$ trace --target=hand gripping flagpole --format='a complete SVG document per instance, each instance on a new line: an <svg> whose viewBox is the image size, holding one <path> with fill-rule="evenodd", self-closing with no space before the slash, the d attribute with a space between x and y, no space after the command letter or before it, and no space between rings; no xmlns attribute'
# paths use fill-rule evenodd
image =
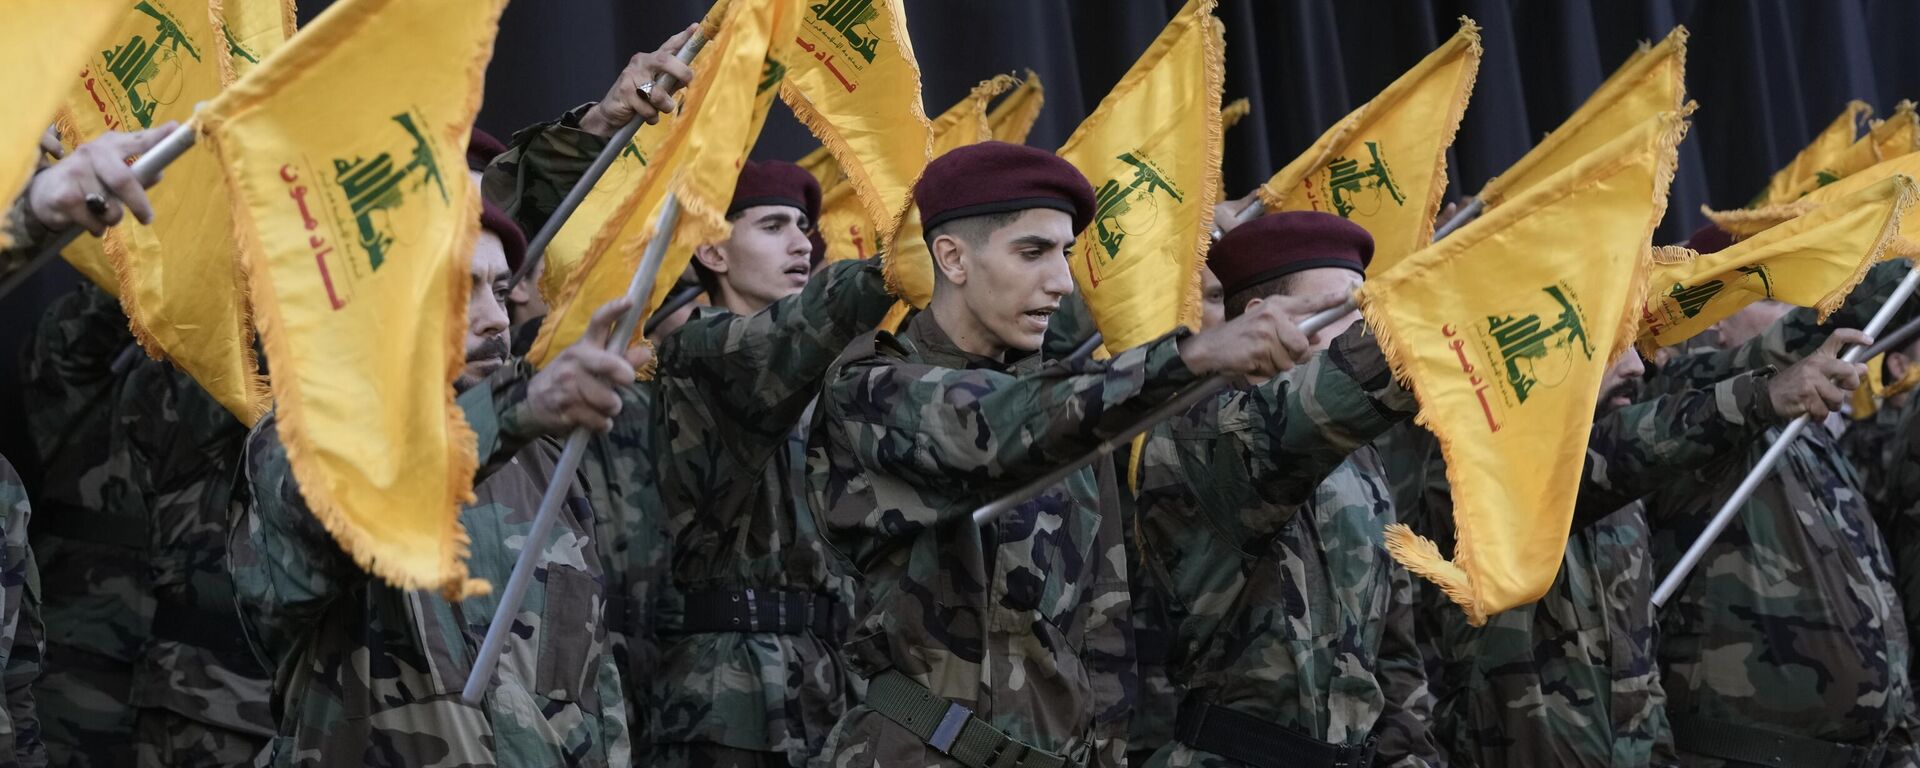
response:
<svg viewBox="0 0 1920 768"><path fill-rule="evenodd" d="M514 273L508 285L508 291L520 283L543 261L545 250L599 181L628 146L644 121L637 115L614 134L529 243L522 266ZM676 54L676 59L683 64L689 64L708 40L703 27L694 32ZM677 87L675 79L662 73L652 82L653 90L665 92Z"/></svg>
<svg viewBox="0 0 1920 768"><path fill-rule="evenodd" d="M176 130L136 160L130 168L144 189L155 184L162 170L196 143L195 125L189 121L178 126ZM75 224L59 233L42 247L33 260L0 282L0 299L8 295L53 260L85 230Z"/></svg>
<svg viewBox="0 0 1920 768"><path fill-rule="evenodd" d="M1789 423L1672 569L1662 581L1651 599L1656 610L1663 607L1679 589L1691 571L1734 518L1793 442L1807 427L1810 421L1805 413ZM1863 330L1868 337L1877 336L1892 320L1894 315L1920 284L1920 268L1911 270ZM1867 348L1855 346L1846 350L1841 359L1846 362L1855 363L1864 360Z"/></svg>
<svg viewBox="0 0 1920 768"><path fill-rule="evenodd" d="M542 498L533 526L527 535L461 696L468 704L477 705L491 680L505 641L522 604L558 514L586 449L589 433L584 427L576 427L569 436L557 465ZM654 234L630 283L626 297L631 304L619 318L607 341L608 350L621 350L628 344L651 295L656 275L664 259L678 221L680 206L676 195L668 194L659 215Z"/></svg>
<svg viewBox="0 0 1920 768"><path fill-rule="evenodd" d="M1060 466L1014 491L971 512L975 526L985 525L1065 479L1081 468L1109 457L1120 447L1130 444L1136 437L1162 422L1180 414L1226 387L1228 381L1220 375L1214 375L1188 387L1185 391L1163 404L1123 431L1102 441L1095 449L1079 459ZM1356 308L1354 301L1350 299L1342 304L1313 314L1299 325L1303 334L1310 336Z"/></svg>
<svg viewBox="0 0 1920 768"><path fill-rule="evenodd" d="M1435 231L1433 240L1437 241L1480 216L1484 210L1484 202L1477 197L1472 199L1465 205L1459 208L1452 217Z"/></svg>

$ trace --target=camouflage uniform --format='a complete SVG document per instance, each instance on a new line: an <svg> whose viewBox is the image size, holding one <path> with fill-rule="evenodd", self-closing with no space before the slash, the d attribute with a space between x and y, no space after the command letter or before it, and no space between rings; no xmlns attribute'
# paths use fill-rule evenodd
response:
<svg viewBox="0 0 1920 768"><path fill-rule="evenodd" d="M472 765L625 766L630 760L624 700L602 617L609 585L596 557L596 521L576 483L558 518L485 698L477 707L464 704L459 696L498 600L498 593L454 603L427 592L401 590L374 579L352 562L305 507L271 414L249 436L245 460L251 500L245 519L232 535L230 560L235 589L251 639L276 670L273 703L279 734L262 758L269 765L354 765L426 768ZM468 563L472 576L505 585L559 454L558 446L525 430L526 364L515 362L461 395L460 403L476 433L483 466L475 486L476 501L464 507L459 519L473 541Z"/></svg>
<svg viewBox="0 0 1920 768"><path fill-rule="evenodd" d="M0 456L0 539L5 543L0 545L0 690L4 690L5 708L0 710L0 768L42 768L49 764L35 703L34 686L39 677L44 648L39 599L40 584L27 534L31 507L23 484L6 458Z"/></svg>
<svg viewBox="0 0 1920 768"><path fill-rule="evenodd" d="M1423 589L1422 622L1439 658L1437 725L1455 764L1486 766L1642 766L1675 764L1661 685L1653 654L1652 567L1646 552L1650 535L1645 509L1635 500L1681 472L1741 450L1776 420L1767 396L1768 371L1745 373L1710 386L1623 407L1596 419L1589 441L1587 461L1562 568L1541 600L1491 616L1485 627L1470 627L1461 611L1436 589ZM1409 429L1393 433L1390 452L1401 456L1395 488L1410 524L1449 551L1452 546L1452 507L1444 462L1430 433Z"/></svg>
<svg viewBox="0 0 1920 768"><path fill-rule="evenodd" d="M50 464L47 498L93 498L99 506L69 506L59 520L44 518L34 533L58 556L49 571L121 574L105 583L57 583L49 617L57 644L51 662L61 676L46 682L48 699L61 705L95 703L107 694L140 710L131 716L116 709L114 722L133 725L139 748L129 751L121 740L96 746L92 730L64 731L59 761L76 749L105 764L122 764L137 754L142 765L223 765L249 760L271 734L266 675L244 645L223 562L230 496L244 427L187 375L134 349L118 301L88 283L57 303L42 323L31 365L37 432L62 460ZM87 664L113 659L114 688L82 693L65 684L86 677L70 671L69 662ZM68 478L78 468L82 490L95 484L111 492L71 494L56 478ZM91 645L108 637L86 626L103 616L112 622L113 644ZM72 705L47 714L64 726L75 721ZM71 424L85 425L70 435L57 431Z"/></svg>
<svg viewBox="0 0 1920 768"><path fill-rule="evenodd" d="M1365 753L1368 743L1378 744L1377 765L1427 766L1441 763L1426 726L1431 702L1413 632L1411 579L1385 551L1383 530L1396 519L1377 455L1363 444L1415 411L1410 392L1394 383L1383 357L1363 326L1356 325L1309 363L1260 386L1226 393L1155 429L1146 443L1140 493L1141 525L1152 573L1167 586L1176 629L1170 655L1171 677L1189 690L1181 708L1183 725L1231 714L1245 717L1244 728L1296 736ZM1189 743L1205 741L1181 727L1181 740L1162 747L1152 765L1239 767L1243 762ZM1333 759L1313 759L1307 749L1238 746L1283 765L1333 765Z"/></svg>
<svg viewBox="0 0 1920 768"><path fill-rule="evenodd" d="M603 555L629 588L615 622L624 670L637 702L648 704L644 733L654 765L805 765L852 701L855 690L838 647L851 616L853 589L843 567L822 542L804 505L801 466L804 433L795 430L829 365L851 339L878 324L892 304L877 261L831 264L802 291L749 318L705 307L660 346L656 378L625 388L626 404L612 432L596 439L583 464L604 530L615 530ZM492 187L518 196L508 207L530 225L545 215L605 142L561 122L516 134L514 147L489 166ZM818 613L811 627L796 610L784 631L718 631L710 614L751 600L771 606L784 602Z"/></svg>
<svg viewBox="0 0 1920 768"><path fill-rule="evenodd" d="M944 708L946 700L972 709L966 733L981 734L985 725L1047 753L1106 767L1124 763L1127 711L1137 686L1134 676L1124 546L1112 500L1118 495L1111 473L1084 468L983 528L970 524L971 510L1082 454L1197 378L1177 354L1183 330L1099 362L1041 366L1037 354L1012 362L970 355L957 347L929 313L921 313L897 336L878 332L856 340L830 371L807 454L811 500L829 541L858 568L862 589L859 618L847 645L850 666L870 683L867 702L847 713L828 742L829 765L956 765L874 704L886 689L914 692Z"/></svg>
<svg viewBox="0 0 1920 768"><path fill-rule="evenodd" d="M1758 744L1790 761L1808 762L1805 753L1839 751L1811 740L1851 746L1862 757L1884 745L1887 765L1914 765L1916 717L1908 674L1910 647L1887 546L1853 470L1826 429L1815 424L1793 444L1662 613L1659 653L1675 740L1686 765L1740 765L1701 753L1727 753ZM1725 376L1729 371L1789 363L1814 350L1834 327L1862 327L1908 267L1896 261L1876 267L1828 327L1815 326L1811 311L1798 310L1740 349L1689 354L1666 364L1653 383L1670 390ZM1770 440L1685 475L1648 499L1658 571L1666 573L1766 448Z"/></svg>
<svg viewBox="0 0 1920 768"><path fill-rule="evenodd" d="M4 220L0 220L0 240L9 241L9 245L0 251L0 279L4 279L16 271L25 267L39 254L40 246L51 234L30 213L26 196L23 190L8 206Z"/></svg>

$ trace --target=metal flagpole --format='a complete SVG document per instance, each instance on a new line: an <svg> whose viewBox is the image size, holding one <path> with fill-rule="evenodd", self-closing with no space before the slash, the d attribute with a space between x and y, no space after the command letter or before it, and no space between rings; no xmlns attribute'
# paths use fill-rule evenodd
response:
<svg viewBox="0 0 1920 768"><path fill-rule="evenodd" d="M1227 385L1227 379L1215 374L1195 384L1154 410L1122 432L1104 440L1092 451L1079 459L1062 465L1012 492L971 512L974 525L984 525L1063 480L1081 468L1110 456L1120 447L1129 444L1136 437L1169 418L1184 412L1206 398L1211 397ZM1310 336L1353 310L1357 305L1350 299L1340 305L1315 313L1300 324L1300 331Z"/></svg>
<svg viewBox="0 0 1920 768"><path fill-rule="evenodd" d="M666 318L692 302L702 293L702 287L695 285L690 285L673 292L666 298L661 307L649 317L644 327L643 335L651 335Z"/></svg>
<svg viewBox="0 0 1920 768"><path fill-rule="evenodd" d="M1433 235L1433 240L1437 241L1480 216L1484 209L1484 203L1478 198L1473 198L1468 203L1457 210L1452 218L1438 228Z"/></svg>
<svg viewBox="0 0 1920 768"><path fill-rule="evenodd" d="M545 250L600 179L630 143L644 121L637 116L619 129L568 193L529 243L522 266L514 273L508 286L509 291L528 276L543 260ZM703 30L696 30L677 53L676 58L683 64L689 64L708 40ZM653 91L672 90L675 80L663 73L653 81Z"/></svg>
<svg viewBox="0 0 1920 768"><path fill-rule="evenodd" d="M1916 318L1897 329L1878 337L1873 345L1869 347L1860 356L1860 361L1865 362L1894 349L1905 345L1913 340L1916 336L1920 336L1920 318Z"/></svg>
<svg viewBox="0 0 1920 768"><path fill-rule="evenodd" d="M131 168L143 187L151 187L165 168L196 143L197 138L192 121L180 125L175 131L137 159ZM0 282L0 298L4 298L53 260L85 230L77 226L71 226L46 243L31 262Z"/></svg>
<svg viewBox="0 0 1920 768"><path fill-rule="evenodd" d="M1709 522L1700 535L1689 547L1670 573L1663 579L1653 595L1652 602L1656 609L1663 607L1679 589L1691 571L1705 555L1706 551L1731 522L1795 439L1806 429L1810 421L1804 413L1789 424ZM1895 313L1920 285L1920 268L1911 270L1863 330L1870 337L1877 336L1892 320ZM1843 355L1842 360L1851 363L1863 361L1867 347L1851 347Z"/></svg>
<svg viewBox="0 0 1920 768"><path fill-rule="evenodd" d="M570 434L542 500L532 528L527 536L461 695L468 704L478 704L492 678L507 635L518 613L556 519L586 448L590 433L582 426ZM609 350L622 350L629 341L652 292L655 279L672 238L681 211L677 196L669 193L659 215L655 232L631 281L626 296L632 304L620 317L607 341Z"/></svg>

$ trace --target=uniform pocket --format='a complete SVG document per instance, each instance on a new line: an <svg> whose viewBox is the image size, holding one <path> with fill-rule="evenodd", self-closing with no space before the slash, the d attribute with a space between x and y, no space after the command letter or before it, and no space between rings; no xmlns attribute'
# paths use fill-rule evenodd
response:
<svg viewBox="0 0 1920 768"><path fill-rule="evenodd" d="M598 585L590 573L570 567L550 563L547 568L541 624L536 630L540 636L540 652L536 670L536 690L538 694L557 701L575 701L584 687L589 665L603 641L598 632L599 603L603 599Z"/></svg>

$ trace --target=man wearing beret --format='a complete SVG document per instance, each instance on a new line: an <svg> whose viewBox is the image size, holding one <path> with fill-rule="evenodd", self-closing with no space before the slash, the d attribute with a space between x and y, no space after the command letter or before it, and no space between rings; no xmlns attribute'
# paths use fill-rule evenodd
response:
<svg viewBox="0 0 1920 768"><path fill-rule="evenodd" d="M659 766L802 766L815 755L856 692L838 647L851 617L852 588L843 569L818 536L801 494L803 417L827 367L853 337L874 327L892 305L877 260L839 262L818 271L809 235L821 201L814 177L789 162L747 162L726 213L733 226L727 239L696 247L694 268L714 306L699 308L685 325L660 340L653 379L620 387L625 406L610 432L594 439L583 464L594 508L611 534L600 553L620 590L610 597L623 671L640 725L642 761ZM564 157L591 156L607 141L590 127L601 121L563 121L519 133L515 151L495 162L491 174L515 174L521 181L489 188L565 189L581 171ZM525 217L544 218L543 197L508 202Z"/></svg>
<svg viewBox="0 0 1920 768"><path fill-rule="evenodd" d="M1082 455L1207 374L1268 376L1305 355L1309 340L1297 327L1298 318L1339 301L1282 299L1199 335L1182 328L1103 362L1075 361L1041 366L1036 355L1052 315L1075 288L1067 260L1074 239L1094 213L1094 192L1077 169L1050 153L996 141L955 149L930 163L914 190L936 271L932 302L897 335L877 332L856 339L829 372L807 454L812 507L830 544L859 572L859 618L846 646L850 667L868 681L867 698L837 725L825 759L833 766L1122 766L1133 681L1125 560L1117 512L1102 502L1094 468L1087 466L986 525L975 525L971 511Z"/></svg>
<svg viewBox="0 0 1920 768"><path fill-rule="evenodd" d="M1383 528L1396 520L1377 454L1365 444L1415 411L1412 395L1394 380L1375 342L1353 312L1324 331L1332 345L1300 368L1250 387L1228 391L1155 429L1145 443L1138 494L1144 552L1155 579L1164 584L1175 625L1167 659L1172 678L1187 689L1176 718L1173 741L1162 748L1148 764L1187 766L1431 766L1441 761L1427 729L1430 699L1414 634L1411 577L1385 552ZM1368 232L1339 216L1318 212L1285 212L1264 216L1230 230L1211 252L1208 265L1221 281L1229 319L1286 298L1330 294L1345 297L1359 286L1374 246Z"/></svg>

